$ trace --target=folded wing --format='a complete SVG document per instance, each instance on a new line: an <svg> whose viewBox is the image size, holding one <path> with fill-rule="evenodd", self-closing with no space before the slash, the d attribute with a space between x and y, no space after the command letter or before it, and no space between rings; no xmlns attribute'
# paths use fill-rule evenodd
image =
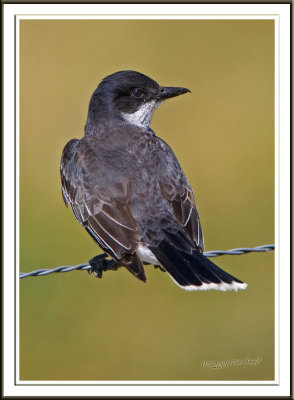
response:
<svg viewBox="0 0 294 400"><path fill-rule="evenodd" d="M104 167L102 160L97 161L97 157L92 156L92 152L86 152L87 148L83 147L79 140L73 139L65 147L62 155L60 171L61 172L62 190L63 197L66 205L70 205L76 218L85 228L99 246L105 251L129 269L135 276L144 281L146 280L143 266L136 253L140 239L136 222L131 214L129 206L130 196L130 188L129 183L121 174L116 171L109 171L109 167ZM110 174L111 178L107 179Z"/></svg>

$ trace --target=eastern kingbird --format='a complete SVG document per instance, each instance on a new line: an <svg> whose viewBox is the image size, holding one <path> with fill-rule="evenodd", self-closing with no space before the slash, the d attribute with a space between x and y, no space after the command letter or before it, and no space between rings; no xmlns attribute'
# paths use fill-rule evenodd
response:
<svg viewBox="0 0 294 400"><path fill-rule="evenodd" d="M167 272L177 285L186 290L202 290L215 289L223 291L230 290L246 289L247 285L218 267L202 254L204 247L203 235L192 189L175 155L169 146L153 132L149 126L154 111L164 100L189 92L185 87L164 87L141 73L133 71L120 71L104 78L91 97L83 138L69 141L63 151L61 162L61 176L63 197L66 205L70 205L76 218L103 250L121 265L142 281L146 281L143 263L154 264Z"/></svg>

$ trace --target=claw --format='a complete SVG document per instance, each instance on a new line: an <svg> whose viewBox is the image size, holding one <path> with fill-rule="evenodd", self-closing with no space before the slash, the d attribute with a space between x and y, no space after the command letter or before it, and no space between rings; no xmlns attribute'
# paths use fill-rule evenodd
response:
<svg viewBox="0 0 294 400"><path fill-rule="evenodd" d="M93 258L88 262L91 268L88 270L89 274L94 273L95 278L102 278L102 275L104 271L112 270L116 270L119 268L119 264L114 260L108 260L106 259L107 255L105 254L101 254L99 255L98 255Z"/></svg>

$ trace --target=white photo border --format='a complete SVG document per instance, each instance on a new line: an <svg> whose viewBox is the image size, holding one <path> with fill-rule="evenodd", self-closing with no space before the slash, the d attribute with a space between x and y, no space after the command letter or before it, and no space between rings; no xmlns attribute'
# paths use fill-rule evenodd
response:
<svg viewBox="0 0 294 400"><path fill-rule="evenodd" d="M4 178L4 268L3 275L4 305L4 396L101 396L217 396L260 396L290 396L290 151L290 4L82 4L4 4ZM25 19L257 19L271 19L275 21L275 224L276 228L275 239L275 380L271 381L79 381L19 381L18 370L19 343L18 308L19 300L18 223L19 195L18 191L19 175L19 121L18 114L19 66L18 62L19 36L19 21Z"/></svg>

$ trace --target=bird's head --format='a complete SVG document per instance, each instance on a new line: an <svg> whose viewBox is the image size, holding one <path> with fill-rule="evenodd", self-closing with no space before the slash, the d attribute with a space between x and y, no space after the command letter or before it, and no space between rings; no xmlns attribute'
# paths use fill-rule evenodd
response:
<svg viewBox="0 0 294 400"><path fill-rule="evenodd" d="M134 71L121 71L105 77L95 91L90 101L89 112L96 113L109 118L120 118L131 124L141 127L148 127L151 121L152 115L155 109L166 99L190 92L190 90L182 87L167 87L161 86L156 82L144 74Z"/></svg>

